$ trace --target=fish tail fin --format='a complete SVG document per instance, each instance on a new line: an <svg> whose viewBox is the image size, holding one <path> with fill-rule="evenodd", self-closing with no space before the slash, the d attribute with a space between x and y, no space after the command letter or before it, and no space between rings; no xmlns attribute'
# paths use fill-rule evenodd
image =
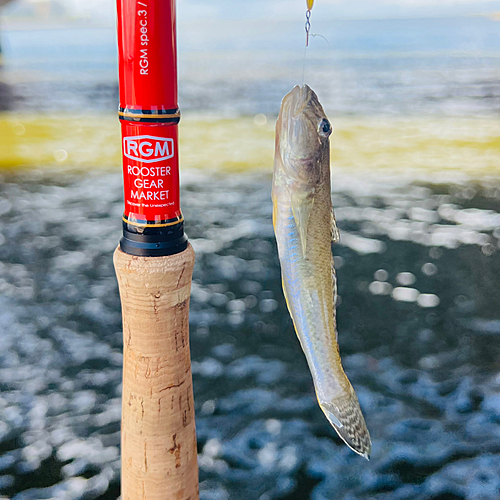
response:
<svg viewBox="0 0 500 500"><path fill-rule="evenodd" d="M356 395L352 387L350 393L335 398L327 402L319 401L320 406L325 415L338 434L347 445L355 452L369 460L371 451L371 439Z"/></svg>

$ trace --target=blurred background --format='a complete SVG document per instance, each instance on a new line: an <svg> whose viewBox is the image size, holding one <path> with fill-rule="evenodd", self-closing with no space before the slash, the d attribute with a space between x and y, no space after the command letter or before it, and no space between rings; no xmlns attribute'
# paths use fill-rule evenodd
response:
<svg viewBox="0 0 500 500"><path fill-rule="evenodd" d="M462 0L317 0L311 16L313 36L304 61L305 1L178 0L178 20L182 201L187 233L197 253L191 308L191 336L202 500L295 500L370 499L483 500L500 498L500 163L500 1ZM119 445L122 348L120 305L111 256L121 234L122 195L114 2L110 0L14 0L1 8L0 136L0 499L115 500L119 495ZM304 80L316 90L336 131L332 137L332 194L342 241L333 248L339 283L338 317L340 346L347 374L355 387L373 439L372 461L366 462L342 444L316 404L311 378L286 309L272 227L270 195L275 121L283 95Z"/></svg>

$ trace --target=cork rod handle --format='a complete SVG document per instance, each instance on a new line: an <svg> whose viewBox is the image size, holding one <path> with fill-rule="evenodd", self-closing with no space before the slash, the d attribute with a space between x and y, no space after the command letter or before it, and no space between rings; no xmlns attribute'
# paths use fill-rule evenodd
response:
<svg viewBox="0 0 500 500"><path fill-rule="evenodd" d="M193 393L189 341L189 301L194 260L194 251L189 244L186 250L173 256L157 257L139 257L128 255L117 248L114 254L114 263L119 286L122 308L124 349L123 374L121 453L122 457L122 500L195 500L199 499L197 455Z"/></svg>

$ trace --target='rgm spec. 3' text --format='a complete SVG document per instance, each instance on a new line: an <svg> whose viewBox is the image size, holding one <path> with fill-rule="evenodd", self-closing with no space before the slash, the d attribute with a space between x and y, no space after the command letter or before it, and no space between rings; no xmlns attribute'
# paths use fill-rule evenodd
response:
<svg viewBox="0 0 500 500"><path fill-rule="evenodd" d="M137 5L145 7L145 9L138 10L137 14L139 17L139 25L141 46L139 59L140 73L142 75L148 75L149 64L148 49L149 44L148 29L148 17L147 4L139 1Z"/></svg>

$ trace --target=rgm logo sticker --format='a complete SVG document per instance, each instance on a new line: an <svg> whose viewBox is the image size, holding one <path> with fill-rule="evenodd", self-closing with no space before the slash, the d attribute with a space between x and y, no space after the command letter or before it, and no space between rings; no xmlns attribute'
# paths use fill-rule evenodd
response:
<svg viewBox="0 0 500 500"><path fill-rule="evenodd" d="M124 151L124 155L128 158L141 162L150 163L162 161L174 157L174 143L173 139L144 135L140 136L124 137L123 141Z"/></svg>

